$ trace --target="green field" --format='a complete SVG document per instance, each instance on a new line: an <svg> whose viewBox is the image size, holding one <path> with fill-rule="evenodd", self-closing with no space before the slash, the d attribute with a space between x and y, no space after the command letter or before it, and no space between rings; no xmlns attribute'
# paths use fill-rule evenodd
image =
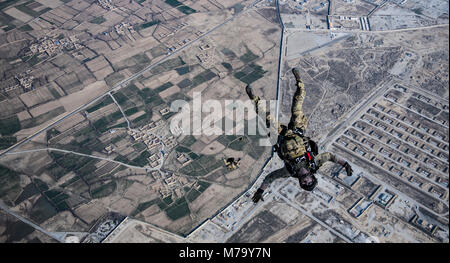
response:
<svg viewBox="0 0 450 263"><path fill-rule="evenodd" d="M99 187L95 189L91 190L91 197L95 199L102 198L108 196L115 191L116 187L117 187L116 182L112 181Z"/></svg>
<svg viewBox="0 0 450 263"><path fill-rule="evenodd" d="M190 210L185 198L184 197L179 199L178 199L174 204L168 207L165 211L168 217L172 220L176 220L190 214Z"/></svg>
<svg viewBox="0 0 450 263"><path fill-rule="evenodd" d="M6 149L7 148L17 143L17 138L14 136L4 136L0 137L0 150Z"/></svg>
<svg viewBox="0 0 450 263"><path fill-rule="evenodd" d="M31 0L19 5L15 6L17 9L33 17L37 17L45 13L46 12L51 10L51 8L45 8L42 10L38 12L35 11L29 7L27 5L35 1Z"/></svg>
<svg viewBox="0 0 450 263"><path fill-rule="evenodd" d="M4 136L5 135L9 135L13 134L21 129L21 126L18 118L17 115L15 115L13 116L8 118L2 119L0 119L0 135Z"/></svg>
<svg viewBox="0 0 450 263"><path fill-rule="evenodd" d="M183 5L178 7L177 8L177 9L187 15L191 14L196 12L197 11L187 6Z"/></svg>
<svg viewBox="0 0 450 263"><path fill-rule="evenodd" d="M31 219L40 224L41 223L57 214L57 210L43 197L41 196L34 205L31 211L30 216Z"/></svg>
<svg viewBox="0 0 450 263"><path fill-rule="evenodd" d="M4 198L4 201L15 200L20 193L21 191L20 183L20 179L18 175L15 171L11 170L8 168L1 165L0 166L0 198Z"/></svg>
<svg viewBox="0 0 450 263"><path fill-rule="evenodd" d="M175 69L176 71L180 76L186 74L190 72L190 68L189 66L185 66L183 67L177 68Z"/></svg>
<svg viewBox="0 0 450 263"><path fill-rule="evenodd" d="M189 147L197 141L194 136L190 135L188 135L179 143L185 146Z"/></svg>
<svg viewBox="0 0 450 263"><path fill-rule="evenodd" d="M101 24L105 22L107 20L102 16L98 16L100 17L97 17L89 21L91 23L97 24Z"/></svg>
<svg viewBox="0 0 450 263"><path fill-rule="evenodd" d="M165 4L166 3L174 7L176 7L184 4L182 4L182 3L176 0L165 0Z"/></svg>
<svg viewBox="0 0 450 263"><path fill-rule="evenodd" d="M19 28L19 30L24 31L31 31L34 29L32 27L27 24Z"/></svg>
<svg viewBox="0 0 450 263"><path fill-rule="evenodd" d="M114 102L110 96L108 96L100 102L91 107L86 109L87 112L90 113L102 108Z"/></svg>
<svg viewBox="0 0 450 263"><path fill-rule="evenodd" d="M148 164L148 158L152 155L147 151L146 150L142 152L137 158L133 159L133 162L137 164L137 165L142 167Z"/></svg>
<svg viewBox="0 0 450 263"><path fill-rule="evenodd" d="M155 93L159 93L173 86L173 83L169 82L166 83L160 86L155 89L154 90Z"/></svg>
<svg viewBox="0 0 450 263"><path fill-rule="evenodd" d="M186 199L190 202L194 201L197 197L201 195L202 194L198 191L194 189L191 189L186 196Z"/></svg>
<svg viewBox="0 0 450 263"><path fill-rule="evenodd" d="M248 63L258 58L258 56L257 55L253 53L247 48L247 52L244 55L240 56L240 60L244 62L244 63Z"/></svg>
<svg viewBox="0 0 450 263"><path fill-rule="evenodd" d="M18 204L31 197L39 193L39 191L33 183L30 183L24 187L22 192L19 197L15 200L15 204Z"/></svg>
<svg viewBox="0 0 450 263"><path fill-rule="evenodd" d="M231 71L233 69L231 64L230 63L222 62L224 63L220 63L229 71Z"/></svg>
<svg viewBox="0 0 450 263"><path fill-rule="evenodd" d="M255 81L263 77L264 75L267 71L264 71L261 66L252 63L247 67L243 70L235 73L234 77L247 84L250 84Z"/></svg>
<svg viewBox="0 0 450 263"><path fill-rule="evenodd" d="M160 21L158 20L153 20L155 21L151 21L144 23L140 25L139 25L138 29L144 29L160 23Z"/></svg>

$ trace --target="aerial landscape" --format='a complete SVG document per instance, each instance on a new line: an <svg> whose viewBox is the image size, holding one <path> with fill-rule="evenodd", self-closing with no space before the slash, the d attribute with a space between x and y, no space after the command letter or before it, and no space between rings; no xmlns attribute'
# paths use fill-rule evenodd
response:
<svg viewBox="0 0 450 263"><path fill-rule="evenodd" d="M269 243L449 243L449 0L48 0L0 0L0 243ZM331 152L345 159L352 168L352 174L336 163L326 162L316 173L318 182L313 191L304 191L295 177L274 180L261 196L264 201L252 202L266 176L285 165L284 160L274 152L272 145L261 143L267 135L249 132L251 124L258 119L251 104L246 113L227 109L227 102L248 102L247 85L261 98L274 103L271 112L280 123L289 124L297 87L292 68L298 69L306 91L302 108L308 123L305 134L317 143L319 152ZM195 113L185 116L175 105L184 101ZM179 121L187 125L187 130L175 124ZM202 112L195 116L198 105Z"/></svg>

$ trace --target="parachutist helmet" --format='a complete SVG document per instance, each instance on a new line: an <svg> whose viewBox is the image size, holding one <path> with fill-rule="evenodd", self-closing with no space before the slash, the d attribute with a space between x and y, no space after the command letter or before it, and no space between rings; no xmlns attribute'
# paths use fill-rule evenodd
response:
<svg viewBox="0 0 450 263"><path fill-rule="evenodd" d="M317 184L317 180L315 176L307 169L303 167L296 172L296 177L298 178L299 182L301 188L307 191L311 191L315 188Z"/></svg>

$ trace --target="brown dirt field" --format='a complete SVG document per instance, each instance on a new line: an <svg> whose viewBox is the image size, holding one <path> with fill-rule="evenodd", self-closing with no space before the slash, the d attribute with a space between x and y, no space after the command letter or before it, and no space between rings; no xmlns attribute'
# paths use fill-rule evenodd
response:
<svg viewBox="0 0 450 263"><path fill-rule="evenodd" d="M79 113L74 115L65 120L57 126L57 130L61 132L63 132L74 127L76 125L83 121L84 121L84 116Z"/></svg>
<svg viewBox="0 0 450 263"><path fill-rule="evenodd" d="M161 84L162 84L166 83L170 81L175 84L177 82L173 80L179 77L175 70L173 70L168 72L167 72L157 76L157 78ZM158 87L156 86L157 87L152 87L154 88Z"/></svg>
<svg viewBox="0 0 450 263"><path fill-rule="evenodd" d="M93 72L97 71L109 65L109 64L103 56L100 56L90 61L86 62L86 66Z"/></svg>
<svg viewBox="0 0 450 263"><path fill-rule="evenodd" d="M191 98L193 98L193 93L196 92L202 92L209 86L208 83L204 83L194 88L189 91L188 91L186 95Z"/></svg>
<svg viewBox="0 0 450 263"><path fill-rule="evenodd" d="M220 143L221 142L215 141L203 148L203 150L199 153L207 155L213 155L219 153L225 149L225 146Z"/></svg>
<svg viewBox="0 0 450 263"><path fill-rule="evenodd" d="M60 99L59 100L64 107L68 112L72 111L76 108L83 104L100 95L104 93L109 89L104 81L97 81L84 88L83 90L73 93Z"/></svg>
<svg viewBox="0 0 450 263"><path fill-rule="evenodd" d="M128 215L132 212L133 212L135 208L132 201L131 201L127 199L123 198L114 203L110 206L111 209L122 214Z"/></svg>
<svg viewBox="0 0 450 263"><path fill-rule="evenodd" d="M35 0L35 1L40 3L45 6L52 8L55 8L63 4L64 3L58 0ZM81 0L80 2L82 2Z"/></svg>
<svg viewBox="0 0 450 263"><path fill-rule="evenodd" d="M218 135L213 135L209 136L202 136L198 139L204 142L206 144L208 144L215 140L220 136Z"/></svg>
<svg viewBox="0 0 450 263"><path fill-rule="evenodd" d="M146 186L139 183L133 183L126 191L124 195L125 198L128 198L132 200L139 200L139 199L144 197L147 195L149 191Z"/></svg>
<svg viewBox="0 0 450 263"><path fill-rule="evenodd" d="M165 212L159 212L161 213L147 217L145 217L145 221L148 222L153 222L151 223L158 226L164 228L170 225L173 222L166 216Z"/></svg>
<svg viewBox="0 0 450 263"><path fill-rule="evenodd" d="M49 12L51 12L52 13L67 20L71 19L74 16L66 12L61 9L55 9Z"/></svg>
<svg viewBox="0 0 450 263"><path fill-rule="evenodd" d="M193 152L198 153L199 153L203 150L206 145L205 143L200 140L197 140L195 143L190 146L190 148Z"/></svg>
<svg viewBox="0 0 450 263"><path fill-rule="evenodd" d="M231 201L234 196L243 190L243 187L237 188L230 188L215 184L213 184L205 190L202 194L189 205L192 212L194 212L199 218L208 217L224 206L226 204Z"/></svg>
<svg viewBox="0 0 450 263"><path fill-rule="evenodd" d="M31 118L31 116L27 111L23 111L19 113L18 112L17 116L19 120L20 121L21 121Z"/></svg>
<svg viewBox="0 0 450 263"><path fill-rule="evenodd" d="M92 223L105 213L108 212L107 208L102 204L100 202L94 201L89 202L91 203L84 204L79 207L74 211L77 215L90 224Z"/></svg>
<svg viewBox="0 0 450 263"><path fill-rule="evenodd" d="M30 110L31 115L34 117L35 117L48 112L61 106L62 106L60 102L58 101L51 101L49 102L44 104L36 107Z"/></svg>
<svg viewBox="0 0 450 263"><path fill-rule="evenodd" d="M111 66L107 65L107 66L98 71L94 72L94 76L95 76L97 80L101 81L105 79L105 77L114 72L114 71Z"/></svg>
<svg viewBox="0 0 450 263"><path fill-rule="evenodd" d="M111 49L115 50L121 47L116 41L112 40L110 41L108 41L108 43L111 48Z"/></svg>
<svg viewBox="0 0 450 263"><path fill-rule="evenodd" d="M157 114L153 113L151 121L152 120L153 121L157 121L161 118L160 114Z"/></svg>
<svg viewBox="0 0 450 263"><path fill-rule="evenodd" d="M3 11L7 14L23 22L26 22L33 19L33 17L19 10L14 7Z"/></svg>
<svg viewBox="0 0 450 263"><path fill-rule="evenodd" d="M172 221L172 223L166 227L169 231L174 232L179 232L188 231L192 228L194 227L194 221L191 219L190 215L186 215L188 216L185 216L176 220L177 221Z"/></svg>
<svg viewBox="0 0 450 263"><path fill-rule="evenodd" d="M103 15L103 16L106 20L102 25L108 26L112 26L117 24L121 22L123 19L123 17L116 12L114 11L112 12L108 12Z"/></svg>
<svg viewBox="0 0 450 263"><path fill-rule="evenodd" d="M115 64L123 60L131 57L139 53L146 51L149 47L156 46L158 45L158 42L151 36L144 39L141 39L134 42L130 43L130 45L123 46L115 50L111 51L105 51L99 50L99 52L104 54L112 64Z"/></svg>
<svg viewBox="0 0 450 263"><path fill-rule="evenodd" d="M145 210L141 212L141 215L145 218L149 217L153 215L154 215L160 211L160 210L157 204L155 204L151 206Z"/></svg>
<svg viewBox="0 0 450 263"><path fill-rule="evenodd" d="M57 232L62 230L60 229L69 229L73 231L72 227L75 223L75 218L69 211L66 211L59 213L44 222L41 227L42 227L48 231L53 231Z"/></svg>
<svg viewBox="0 0 450 263"><path fill-rule="evenodd" d="M173 86L159 93L159 96L164 99L165 98L166 98L172 95L181 91L181 89L177 86Z"/></svg>
<svg viewBox="0 0 450 263"><path fill-rule="evenodd" d="M126 117L131 121L139 117L144 114L145 114L145 111L141 111L143 110L136 112L136 113L129 116Z"/></svg>
<svg viewBox="0 0 450 263"><path fill-rule="evenodd" d="M22 94L19 96L23 102L24 102L27 107L32 107L37 104L52 100L53 98L52 94L49 92L48 88L44 87L42 88L36 89L26 93Z"/></svg>

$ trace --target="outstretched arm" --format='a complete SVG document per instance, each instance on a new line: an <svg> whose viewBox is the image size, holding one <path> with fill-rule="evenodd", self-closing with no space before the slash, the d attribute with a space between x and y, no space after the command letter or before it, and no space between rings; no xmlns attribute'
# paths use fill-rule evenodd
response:
<svg viewBox="0 0 450 263"><path fill-rule="evenodd" d="M281 178L285 178L290 176L290 174L286 167L284 167L270 173L270 174L266 176L263 182L258 190L257 190L252 198L253 202L257 203L261 198L262 200L262 195L263 193L271 183L277 179Z"/></svg>
<svg viewBox="0 0 450 263"><path fill-rule="evenodd" d="M340 164L342 166L345 168L348 176L351 176L353 172L352 168L348 162L332 153L328 152L327 152L319 154L315 158L318 169L319 168L326 162L329 161Z"/></svg>

